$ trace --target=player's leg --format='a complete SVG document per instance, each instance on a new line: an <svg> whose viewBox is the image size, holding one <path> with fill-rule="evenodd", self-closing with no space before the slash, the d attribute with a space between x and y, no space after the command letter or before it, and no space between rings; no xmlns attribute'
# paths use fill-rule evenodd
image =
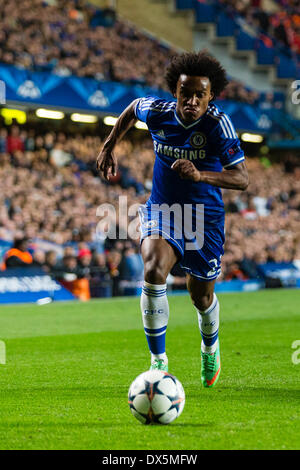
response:
<svg viewBox="0 0 300 470"><path fill-rule="evenodd" d="M187 275L187 285L192 301L196 308L198 316L199 327L202 338L201 349L201 379L204 386L210 388L214 386L217 382L220 374L221 365L220 364L220 355L218 335L219 327L219 304L217 296L214 292L215 280L209 281L201 281L190 275Z"/></svg>
<svg viewBox="0 0 300 470"><path fill-rule="evenodd" d="M157 368L163 370L168 370L168 361L165 349L165 340L169 314L169 307L166 292L167 290L166 279L173 266L177 261L177 255L173 247L163 238L154 239L147 237L142 242L141 249L144 265L144 283L141 298L141 308L144 328L151 356L151 368Z"/></svg>

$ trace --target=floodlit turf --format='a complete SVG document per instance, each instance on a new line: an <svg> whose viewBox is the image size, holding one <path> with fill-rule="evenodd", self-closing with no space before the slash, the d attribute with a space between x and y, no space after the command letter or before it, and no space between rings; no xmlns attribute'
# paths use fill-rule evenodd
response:
<svg viewBox="0 0 300 470"><path fill-rule="evenodd" d="M137 375L149 368L149 360L137 298L93 301L86 303L58 303L41 306L29 305L0 307L0 339L6 342L7 364L0 366L1 407L0 412L0 449L136 449L153 450L184 449L300 449L300 366L292 363L292 342L300 339L299 316L300 290L270 290L253 293L219 295L221 310L221 324L220 331L222 370L218 385L213 389L203 389L200 384L200 339L196 314L187 296L169 296L170 318L167 336L167 348L170 370L183 384L186 394L186 407L178 420L167 426L143 426L131 415L127 402L127 392L130 384Z"/></svg>

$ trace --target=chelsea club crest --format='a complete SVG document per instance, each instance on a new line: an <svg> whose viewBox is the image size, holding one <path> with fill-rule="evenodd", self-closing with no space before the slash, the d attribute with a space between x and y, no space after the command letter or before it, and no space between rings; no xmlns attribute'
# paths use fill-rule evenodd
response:
<svg viewBox="0 0 300 470"><path fill-rule="evenodd" d="M203 134L199 132L196 132L192 134L190 138L190 143L194 148L199 149L203 147L206 143L206 136Z"/></svg>

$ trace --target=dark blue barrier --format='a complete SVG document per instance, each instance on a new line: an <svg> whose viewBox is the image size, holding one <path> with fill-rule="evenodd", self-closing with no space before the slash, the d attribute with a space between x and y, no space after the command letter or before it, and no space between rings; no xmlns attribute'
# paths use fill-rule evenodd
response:
<svg viewBox="0 0 300 470"><path fill-rule="evenodd" d="M27 303L36 302L43 299L47 299L50 301L73 300L75 299L74 295L64 288L60 284L39 268L20 268L16 269L10 269L0 272L0 304L9 303Z"/></svg>
<svg viewBox="0 0 300 470"><path fill-rule="evenodd" d="M265 287L265 283L263 281L257 280L253 279L255 280L249 280L245 281L239 280L235 280L220 282L215 284L215 291L218 292L247 292L256 291L261 289Z"/></svg>
<svg viewBox="0 0 300 470"><path fill-rule="evenodd" d="M269 262L271 263L262 264L258 265L258 270L263 276L266 280L268 284L271 288L272 284L275 286L291 287L296 287L299 285L300 277L300 269L296 264L292 263L279 263Z"/></svg>
<svg viewBox="0 0 300 470"><path fill-rule="evenodd" d="M54 74L46 72L35 72L0 63L0 80L4 81L6 88L6 101L25 103L37 106L48 106L60 108L69 108L70 110L82 110L92 112L103 112L107 113L120 114L131 101L142 96L152 95L168 99L172 99L171 95L167 92L138 85L129 86L121 83L97 81L91 78L85 78L73 76L69 77L60 77Z"/></svg>
<svg viewBox="0 0 300 470"><path fill-rule="evenodd" d="M124 296L140 296L142 292L143 281L142 280L138 281L130 281L124 280L119 282L119 295Z"/></svg>
<svg viewBox="0 0 300 470"><path fill-rule="evenodd" d="M0 64L0 79L6 83L6 102L12 104L16 103L36 106L49 106L70 111L75 110L98 113L120 114L129 104L133 100L139 97L150 95L159 97L169 100L175 99L167 92L147 87L137 86L130 86L113 82L101 82L90 78L68 77L59 77L53 74L45 72L33 72L6 65ZM272 132L272 111L261 111L258 106L232 101L220 101L216 100L216 104L220 105L221 109L230 115L237 130L246 130L256 132ZM269 121L265 119L265 115L269 117ZM281 121L281 127L285 123Z"/></svg>
<svg viewBox="0 0 300 470"><path fill-rule="evenodd" d="M226 100L223 101L219 100L214 101L220 108L223 111L229 115L236 129L241 130L247 130L260 133L269 132L272 127L272 110L262 112L258 107L249 104ZM268 121L261 119L263 115L268 117Z"/></svg>
<svg viewBox="0 0 300 470"><path fill-rule="evenodd" d="M245 281L237 280L218 282L215 285L215 293L238 292L250 292L259 290L265 288L265 282L258 280L254 279ZM184 295L188 294L186 290L176 290L172 292L168 291L168 295Z"/></svg>
<svg viewBox="0 0 300 470"><path fill-rule="evenodd" d="M50 73L42 72L32 72L1 64L0 69L0 79L6 83L6 94L7 102L30 104L34 106L49 106L70 111L76 109L88 112L120 114L131 101L139 97L150 95L170 100L174 99L169 93L152 88L137 86L127 86L121 83L109 82L100 82L89 78L69 77L62 78ZM256 107L244 103L224 101L217 102L225 112L230 115L237 129L245 129L257 132L270 129L261 128L260 123L261 113Z"/></svg>

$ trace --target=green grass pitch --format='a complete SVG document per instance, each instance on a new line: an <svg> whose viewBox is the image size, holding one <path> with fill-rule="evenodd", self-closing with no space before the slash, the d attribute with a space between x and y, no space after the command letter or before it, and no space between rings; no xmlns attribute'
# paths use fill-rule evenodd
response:
<svg viewBox="0 0 300 470"><path fill-rule="evenodd" d="M170 370L183 384L186 394L185 408L181 416L168 426L143 426L131 415L127 402L128 388L135 377L149 368L149 357L143 330L138 298L97 300L86 303L72 302L43 305L2 306L0 314L0 339L5 342L7 354L6 365L0 365L1 406L0 411L0 449L83 449L128 450L275 449L300 449L300 366L292 363L292 342L300 339L299 316L300 291L280 289L238 294L220 294L221 316L220 336L222 369L219 382L214 389L203 389L200 384L200 338L195 311L188 296L169 296L170 318L167 335L167 348Z"/></svg>

